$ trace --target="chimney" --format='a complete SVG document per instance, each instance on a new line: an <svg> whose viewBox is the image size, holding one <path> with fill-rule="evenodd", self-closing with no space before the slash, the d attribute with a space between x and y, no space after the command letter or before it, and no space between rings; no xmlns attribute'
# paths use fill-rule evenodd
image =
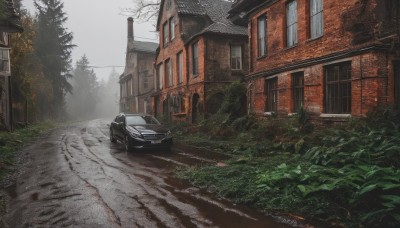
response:
<svg viewBox="0 0 400 228"><path fill-rule="evenodd" d="M126 20L128 20L128 24L127 22L128 28L128 39L134 39L134 32L133 25L134 21L132 17L130 17Z"/></svg>

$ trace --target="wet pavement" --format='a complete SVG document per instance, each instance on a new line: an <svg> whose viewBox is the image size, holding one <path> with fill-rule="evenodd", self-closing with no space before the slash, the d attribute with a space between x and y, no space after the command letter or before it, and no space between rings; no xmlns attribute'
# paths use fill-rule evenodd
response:
<svg viewBox="0 0 400 228"><path fill-rule="evenodd" d="M122 145L110 143L108 125L109 121L101 119L78 123L52 131L24 150L25 161L16 183L7 188L10 200L3 226L10 227L167 227L175 228L186 227L289 227L296 225L295 221L287 220L283 217L275 218L245 207L235 205L192 186L174 177L174 171L177 166L189 166L201 163L214 164L226 158L224 155L180 145L174 146L171 152L161 151L125 152Z"/></svg>

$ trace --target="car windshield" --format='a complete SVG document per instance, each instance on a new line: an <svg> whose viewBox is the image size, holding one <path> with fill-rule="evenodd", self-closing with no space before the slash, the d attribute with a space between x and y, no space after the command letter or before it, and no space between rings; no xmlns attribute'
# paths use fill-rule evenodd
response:
<svg viewBox="0 0 400 228"><path fill-rule="evenodd" d="M154 117L150 116L126 116L126 125L141 125L154 124L158 125L160 124Z"/></svg>

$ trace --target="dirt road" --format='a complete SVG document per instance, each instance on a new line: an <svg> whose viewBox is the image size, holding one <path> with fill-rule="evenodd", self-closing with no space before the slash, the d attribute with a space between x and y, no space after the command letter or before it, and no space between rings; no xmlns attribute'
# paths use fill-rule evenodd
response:
<svg viewBox="0 0 400 228"><path fill-rule="evenodd" d="M176 166L189 166L200 162L207 163L216 163L224 156L214 153L206 153L180 146L174 147L171 153L160 151L136 152L129 153L125 152L122 145L109 143L107 120L95 120L75 124L55 130L24 150L25 161L22 165L22 171L17 179L17 183L8 189L10 200L7 214L4 219L4 226L13 227L164 227L178 228L185 227L292 227L287 224L276 222L273 218L249 209L237 206L225 200L217 198L207 193L184 183L174 177L173 172Z"/></svg>

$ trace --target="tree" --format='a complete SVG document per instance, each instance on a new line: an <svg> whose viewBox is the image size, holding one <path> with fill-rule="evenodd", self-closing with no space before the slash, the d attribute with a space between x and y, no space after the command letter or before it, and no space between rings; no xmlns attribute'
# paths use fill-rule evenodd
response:
<svg viewBox="0 0 400 228"><path fill-rule="evenodd" d="M115 71L115 68L113 68L110 74L107 82L100 83L99 94L101 98L101 99L97 106L96 113L99 115L96 117L106 117L115 116L119 109L119 75L120 74Z"/></svg>
<svg viewBox="0 0 400 228"><path fill-rule="evenodd" d="M95 117L95 112L96 106L99 101L99 97L98 95L99 91L99 86L96 75L89 65L89 61L85 55L80 58L81 59L76 62L76 66L72 72L73 78L71 83L73 86L73 90L71 94L67 100L68 112L73 117L77 119L86 119Z"/></svg>
<svg viewBox="0 0 400 228"><path fill-rule="evenodd" d="M126 12L130 14L136 19L144 22L157 20L157 16L158 17L161 0L134 0L134 7L130 9L125 9L125 13ZM224 0L222 1L234 2L237 0Z"/></svg>
<svg viewBox="0 0 400 228"><path fill-rule="evenodd" d="M35 49L35 55L37 56L43 67L45 77L51 82L53 89L53 101L49 109L52 115L57 118L61 117L64 114L65 98L66 93L72 92L72 87L68 80L71 76L69 73L71 66L71 52L74 46L72 43L73 36L64 26L64 24L68 19L63 11L64 4L59 0L35 0L34 5L38 11L37 20L37 32L34 43Z"/></svg>

